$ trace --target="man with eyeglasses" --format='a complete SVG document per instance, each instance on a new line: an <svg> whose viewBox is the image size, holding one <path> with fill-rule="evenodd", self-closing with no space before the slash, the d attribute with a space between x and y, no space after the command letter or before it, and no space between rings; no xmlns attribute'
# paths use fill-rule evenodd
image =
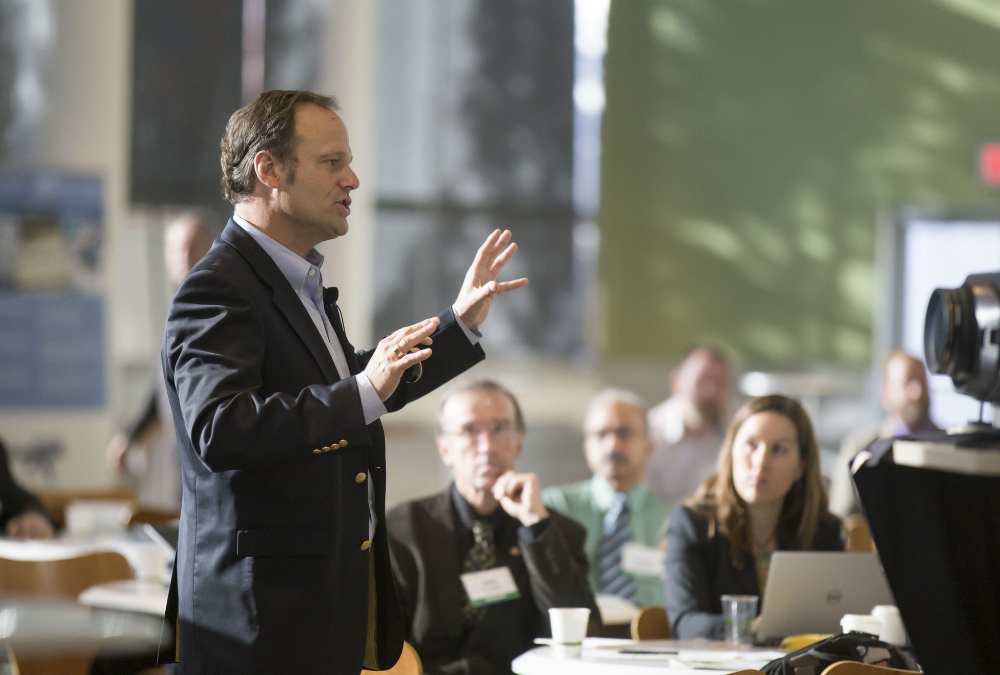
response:
<svg viewBox="0 0 1000 675"><path fill-rule="evenodd" d="M406 638L418 650L426 673L509 674L512 659L533 647L534 638L549 635L548 609L554 607L589 607L595 630L600 618L587 579L587 558L583 549L585 532L579 525L543 506L538 475L514 472L514 465L522 451L525 429L521 408L511 393L493 381L478 381L456 386L443 397L437 418L436 443L443 462L453 470L454 482L443 492L397 507L386 515L393 574L406 628Z"/></svg>
<svg viewBox="0 0 1000 675"><path fill-rule="evenodd" d="M587 531L586 549L590 564L589 582L595 593L617 596L641 607L664 605L662 576L664 568L663 558L664 524L674 507L651 494L644 480L645 467L654 450L646 428L646 412L642 400L634 393L618 389L606 389L595 396L589 404L584 425L584 451L587 462L594 475L589 481L547 488L543 493L543 504L583 524Z"/></svg>

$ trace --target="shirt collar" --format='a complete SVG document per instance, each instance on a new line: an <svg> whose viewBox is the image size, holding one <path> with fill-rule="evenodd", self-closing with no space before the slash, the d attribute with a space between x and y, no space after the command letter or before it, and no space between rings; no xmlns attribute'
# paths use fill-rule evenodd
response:
<svg viewBox="0 0 1000 675"><path fill-rule="evenodd" d="M934 423L929 420L923 424L915 428L911 429L901 420L896 418L891 419L891 436L907 436L912 434L930 432L939 430Z"/></svg>
<svg viewBox="0 0 1000 675"><path fill-rule="evenodd" d="M265 250L288 281L294 291L298 294L306 286L309 296L315 296L322 281L320 269L324 261L324 257L313 248L303 258L271 238L261 230L251 224L235 212L232 219L242 228ZM309 274L310 270L314 270L313 275Z"/></svg>
<svg viewBox="0 0 1000 675"><path fill-rule="evenodd" d="M618 494L605 478L595 474L591 481L591 493L595 506L602 512L607 512L616 500ZM631 510L635 511L641 504L648 492L644 481L640 481L637 485L626 492L627 502Z"/></svg>
<svg viewBox="0 0 1000 675"><path fill-rule="evenodd" d="M495 533L500 531L501 528L506 522L510 518L502 508L498 506L491 514L485 516L478 514L472 506L458 491L456 486L453 482L450 487L451 500L457 513L461 531L463 533L471 531L474 520L486 520L490 522L493 527Z"/></svg>

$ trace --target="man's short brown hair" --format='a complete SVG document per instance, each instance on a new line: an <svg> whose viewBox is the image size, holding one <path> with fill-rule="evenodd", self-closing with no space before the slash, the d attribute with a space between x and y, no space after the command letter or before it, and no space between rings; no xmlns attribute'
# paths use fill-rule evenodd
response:
<svg viewBox="0 0 1000 675"><path fill-rule="evenodd" d="M222 184L226 198L234 205L247 200L253 195L256 182L254 159L258 152L267 151L280 163L289 176L289 181L294 181L296 140L295 133L295 109L302 104L313 104L337 113L340 108L334 97L298 90L272 90L263 93L253 102L235 112L229 119L221 145Z"/></svg>

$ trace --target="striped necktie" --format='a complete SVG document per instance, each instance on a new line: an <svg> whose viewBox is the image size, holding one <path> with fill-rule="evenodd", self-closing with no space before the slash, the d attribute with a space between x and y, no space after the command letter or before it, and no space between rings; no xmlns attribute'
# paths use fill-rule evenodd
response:
<svg viewBox="0 0 1000 675"><path fill-rule="evenodd" d="M622 547L631 540L627 497L626 493L617 493L615 501L603 518L603 535L600 547L600 563L601 585L603 592L621 597L631 601L635 601L635 587L633 579L623 571L621 563Z"/></svg>

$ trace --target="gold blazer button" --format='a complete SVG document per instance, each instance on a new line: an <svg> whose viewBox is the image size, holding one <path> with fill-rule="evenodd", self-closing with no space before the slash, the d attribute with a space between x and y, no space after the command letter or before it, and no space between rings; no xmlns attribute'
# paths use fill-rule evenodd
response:
<svg viewBox="0 0 1000 675"><path fill-rule="evenodd" d="M313 450L313 454L319 454L323 452L323 450L318 448Z"/></svg>
<svg viewBox="0 0 1000 675"><path fill-rule="evenodd" d="M348 445L348 441L346 440L341 440L339 444L340 447L345 447Z"/></svg>
<svg viewBox="0 0 1000 675"><path fill-rule="evenodd" d="M366 473L362 472L356 475L355 479L356 483L361 483L365 481L367 476Z"/></svg>
<svg viewBox="0 0 1000 675"><path fill-rule="evenodd" d="M371 545L371 542L367 540L363 542L361 546L361 550L365 551L369 549Z"/></svg>

